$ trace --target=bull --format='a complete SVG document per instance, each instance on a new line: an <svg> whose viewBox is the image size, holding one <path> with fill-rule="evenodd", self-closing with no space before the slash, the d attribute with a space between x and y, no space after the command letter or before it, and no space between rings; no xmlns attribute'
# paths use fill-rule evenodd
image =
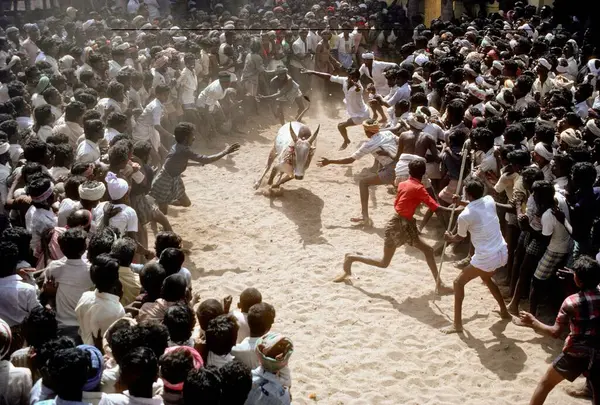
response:
<svg viewBox="0 0 600 405"><path fill-rule="evenodd" d="M320 128L320 124L313 134L309 127L298 121L293 121L285 124L279 129L272 148L269 154L266 166L262 174L254 184L255 189L259 188L264 177L275 161L277 161L276 165L272 168L268 183L271 189L277 188L283 184L294 179L299 180L304 179L305 171L309 166L315 151L314 143L317 137ZM275 177L279 172L279 177L276 183L273 184Z"/></svg>

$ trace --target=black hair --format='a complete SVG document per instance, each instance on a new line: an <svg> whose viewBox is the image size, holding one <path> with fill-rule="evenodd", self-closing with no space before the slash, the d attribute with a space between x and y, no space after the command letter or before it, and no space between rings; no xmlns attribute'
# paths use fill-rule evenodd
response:
<svg viewBox="0 0 600 405"><path fill-rule="evenodd" d="M247 321L250 331L250 337L258 337L262 336L268 332L274 322L276 314L274 307L268 303L263 302L253 305L248 311Z"/></svg>
<svg viewBox="0 0 600 405"><path fill-rule="evenodd" d="M129 154L133 151L133 146L132 139L131 135L124 133L119 133L114 136L113 139L109 142L109 146L112 147L119 143L126 146Z"/></svg>
<svg viewBox="0 0 600 405"><path fill-rule="evenodd" d="M120 94L122 95L124 92L124 88L123 84L116 81L113 81L109 83L107 90L107 97L113 99Z"/></svg>
<svg viewBox="0 0 600 405"><path fill-rule="evenodd" d="M200 397L203 401L201 402L212 405L222 405L222 394L221 381L217 368L208 367L190 371L185 381L183 389L183 395L184 405L197 405Z"/></svg>
<svg viewBox="0 0 600 405"><path fill-rule="evenodd" d="M150 155L152 148L152 144L148 141L139 141L135 142L134 147L133 154L143 162L147 162Z"/></svg>
<svg viewBox="0 0 600 405"><path fill-rule="evenodd" d="M70 175L64 183L65 196L69 198L77 201L80 199L79 194L79 186L86 182L88 180L84 176L78 175Z"/></svg>
<svg viewBox="0 0 600 405"><path fill-rule="evenodd" d="M107 120L107 126L111 128L115 128L116 126L125 125L127 124L128 119L126 115L121 113L116 112L112 112L108 115Z"/></svg>
<svg viewBox="0 0 600 405"><path fill-rule="evenodd" d="M186 295L188 286L187 281L184 275L180 274L173 274L169 275L164 279L161 292L161 297L169 302L175 302L185 300Z"/></svg>
<svg viewBox="0 0 600 405"><path fill-rule="evenodd" d="M483 146L486 151L493 147L494 143L494 135L489 129L482 127L476 127L471 133L471 137L473 141Z"/></svg>
<svg viewBox="0 0 600 405"><path fill-rule="evenodd" d="M556 131L552 126L544 124L537 124L535 130L535 135L538 142L542 142L548 145L552 145L555 137Z"/></svg>
<svg viewBox="0 0 600 405"><path fill-rule="evenodd" d="M15 137L18 136L19 130L17 121L12 119L10 120L4 121L0 123L0 131L6 133L11 144L12 143L16 143L13 141L16 141Z"/></svg>
<svg viewBox="0 0 600 405"><path fill-rule="evenodd" d="M522 114L524 118L535 118L539 116L541 112L541 108L540 104L534 101L527 103L525 107L522 108Z"/></svg>
<svg viewBox="0 0 600 405"><path fill-rule="evenodd" d="M149 347L137 347L132 349L129 353L124 356L120 364L120 372L121 378L127 386L132 395L140 392L144 392L151 388L158 375L158 361L154 352Z"/></svg>
<svg viewBox="0 0 600 405"><path fill-rule="evenodd" d="M154 354L158 359L162 355L168 346L169 338L169 333L167 327L163 324L155 320L145 320L133 327L138 330L141 338L141 345L150 348L154 353Z"/></svg>
<svg viewBox="0 0 600 405"><path fill-rule="evenodd" d="M101 254L106 254L110 253L112 246L114 242L117 238L114 232L109 228L101 228L96 230L96 232L92 234L89 241L88 248L87 258L89 262L93 263L97 257Z"/></svg>
<svg viewBox="0 0 600 405"><path fill-rule="evenodd" d="M161 378L172 384L176 384L184 382L189 372L194 369L194 359L190 353L182 348L165 353L159 358L160 374ZM168 391L168 387L164 388Z"/></svg>
<svg viewBox="0 0 600 405"><path fill-rule="evenodd" d="M108 154L109 163L111 167L119 167L122 165L127 163L129 159L129 150L126 145L119 144L121 145L114 145L109 149Z"/></svg>
<svg viewBox="0 0 600 405"><path fill-rule="evenodd" d="M41 106L35 107L33 114L35 122L34 128L39 129L40 126L51 124L53 116L49 103Z"/></svg>
<svg viewBox="0 0 600 405"><path fill-rule="evenodd" d="M74 96L75 100L84 104L88 110L85 114L84 112L84 117L87 112L92 111L91 109L95 106L97 101L95 97L90 94L86 92L82 92ZM82 72L82 76L84 72Z"/></svg>
<svg viewBox="0 0 600 405"><path fill-rule="evenodd" d="M58 326L55 311L43 306L39 306L32 309L22 324L23 333L28 345L38 350L46 343L56 338L57 336Z"/></svg>
<svg viewBox="0 0 600 405"><path fill-rule="evenodd" d="M536 167L531 166L524 169L521 174L524 186L526 190L530 191L532 186L535 181L544 179L544 174L540 169Z"/></svg>
<svg viewBox="0 0 600 405"><path fill-rule="evenodd" d="M245 288L240 295L240 309L243 313L247 313L250 308L254 305L262 302L262 295L258 289L254 288Z"/></svg>
<svg viewBox="0 0 600 405"><path fill-rule="evenodd" d="M74 122L81 118L86 111L86 105L79 101L73 101L66 105L65 110L65 122Z"/></svg>
<svg viewBox="0 0 600 405"><path fill-rule="evenodd" d="M164 84L160 84L156 86L155 91L155 95L164 94L170 92L170 88L168 85Z"/></svg>
<svg viewBox="0 0 600 405"><path fill-rule="evenodd" d="M175 274L180 271L183 264L185 260L185 255L181 249L173 248L165 248L161 253L159 258L159 262L164 268L168 276Z"/></svg>
<svg viewBox="0 0 600 405"><path fill-rule="evenodd" d="M579 162L574 165L571 172L571 176L572 184L578 188L583 190L591 188L594 184L596 180L597 174L594 165L588 162Z"/></svg>
<svg viewBox="0 0 600 405"><path fill-rule="evenodd" d="M119 262L108 254L104 253L96 257L90 268L90 277L97 289L101 292L106 292L111 290L119 279Z"/></svg>
<svg viewBox="0 0 600 405"><path fill-rule="evenodd" d="M168 329L171 341L178 344L185 344L190 339L195 323L195 318L193 310L188 305L182 304L177 304L168 308L164 316L163 323Z"/></svg>
<svg viewBox="0 0 600 405"><path fill-rule="evenodd" d="M161 255L163 250L170 247L177 248L181 248L182 238L174 232L170 231L161 231L156 235L155 240L155 246L154 246L157 257Z"/></svg>
<svg viewBox="0 0 600 405"><path fill-rule="evenodd" d="M30 231L25 228L19 227L11 227L6 229L2 232L2 236L0 239L5 242L10 242L16 245L18 250L18 260L26 260L29 256L30 244L32 236Z"/></svg>
<svg viewBox="0 0 600 405"><path fill-rule="evenodd" d="M232 348L236 343L239 327L236 320L228 315L220 315L209 322L206 332L206 343L207 349L217 355L226 355L230 353Z"/></svg>
<svg viewBox="0 0 600 405"><path fill-rule="evenodd" d="M504 142L508 144L519 145L525 138L525 128L520 124L512 124L507 126L503 134Z"/></svg>
<svg viewBox="0 0 600 405"><path fill-rule="evenodd" d="M572 158L575 163L584 162L591 162L592 158L590 151L588 147L584 145L577 145L579 146L569 147L567 152L568 156Z"/></svg>
<svg viewBox="0 0 600 405"><path fill-rule="evenodd" d="M530 166L531 162L531 156L529 152L521 149L517 149L512 151L507 154L507 159L510 164L516 164L522 167Z"/></svg>
<svg viewBox="0 0 600 405"><path fill-rule="evenodd" d="M568 175L571 171L574 164L573 160L570 156L566 155L556 155L553 157L553 161L555 166L560 168L559 171L565 175Z"/></svg>
<svg viewBox="0 0 600 405"><path fill-rule="evenodd" d="M418 179L422 179L422 178L426 172L426 166L424 161L420 160L414 160L409 163L409 175L414 178Z"/></svg>
<svg viewBox="0 0 600 405"><path fill-rule="evenodd" d="M196 128L194 124L187 122L181 122L175 127L174 132L175 139L177 143L185 143L189 137L195 132Z"/></svg>
<svg viewBox="0 0 600 405"><path fill-rule="evenodd" d="M133 261L136 252L137 246L136 241L128 237L124 237L115 241L111 249L110 255L118 261L121 267L129 267Z"/></svg>
<svg viewBox="0 0 600 405"><path fill-rule="evenodd" d="M506 122L503 117L501 117L493 116L486 119L486 128L490 130L494 135L494 137L497 137L502 136L507 127Z"/></svg>
<svg viewBox="0 0 600 405"><path fill-rule="evenodd" d="M482 181L477 178L473 178L465 180L465 192L475 200L476 200L484 196L485 187Z"/></svg>
<svg viewBox="0 0 600 405"><path fill-rule="evenodd" d="M69 168L73 161L74 157L74 153L73 149L69 144L61 143L62 144L55 145L53 149L54 161L54 166L59 167L65 167Z"/></svg>
<svg viewBox="0 0 600 405"><path fill-rule="evenodd" d="M247 399L249 393L252 388L252 374L250 368L246 365L238 360L234 360L220 367L219 374L221 379L222 391L222 403L230 405L244 405Z"/></svg>
<svg viewBox="0 0 600 405"><path fill-rule="evenodd" d="M37 368L41 370L46 368L48 362L56 352L66 349L72 348L76 347L75 341L69 337L63 336L48 341L44 343L42 343L40 347L36 347L36 355L34 358L34 363Z"/></svg>
<svg viewBox="0 0 600 405"><path fill-rule="evenodd" d="M32 180L26 187L28 194L32 197L39 197L43 195L46 191L52 187L52 183L51 180L45 177L41 177ZM53 195L50 195L46 200L38 202L31 203L38 208L43 207L47 205L53 201Z"/></svg>
<svg viewBox="0 0 600 405"><path fill-rule="evenodd" d="M109 331L106 338L114 359L119 365L124 356L132 350L132 349L141 345L141 339L140 330L132 325L129 321L123 319L116 322L114 326Z"/></svg>
<svg viewBox="0 0 600 405"><path fill-rule="evenodd" d="M69 140L69 139L66 134L62 133L56 133L58 134L53 134L49 135L46 139L46 143L47 143L52 146L52 150L54 153L54 147L58 145L67 144L68 144Z"/></svg>
<svg viewBox="0 0 600 405"><path fill-rule="evenodd" d="M539 180L534 182L531 190L535 200L537 208L537 215L541 216L545 211L554 207L554 200L555 190L553 184L549 181L543 180Z"/></svg>
<svg viewBox="0 0 600 405"><path fill-rule="evenodd" d="M593 290L597 288L600 283L600 264L595 260L588 256L584 256L582 255L575 261L572 268L578 280L580 281L582 290Z"/></svg>
<svg viewBox="0 0 600 405"><path fill-rule="evenodd" d="M151 298L156 299L160 297L161 292L163 283L166 277L167 277L166 272L162 265L157 262L152 262L145 265L142 269L140 273L140 282L143 288L146 292Z"/></svg>
<svg viewBox="0 0 600 405"><path fill-rule="evenodd" d="M67 259L80 259L84 253L86 249L86 243L87 233L83 229L79 228L69 228L65 232L58 236L58 243L61 250Z"/></svg>
<svg viewBox="0 0 600 405"><path fill-rule="evenodd" d="M202 330L206 331L208 327L209 322L213 319L219 316L224 314L224 309L222 303L217 300L213 299L207 299L200 303L196 310L196 315L200 326Z"/></svg>
<svg viewBox="0 0 600 405"><path fill-rule="evenodd" d="M83 126L84 130L85 138L91 140L97 140L103 137L104 126L101 120L94 119L85 121Z"/></svg>
<svg viewBox="0 0 600 405"><path fill-rule="evenodd" d="M48 146L45 142L38 138L32 136L25 144L23 148L23 158L29 162L34 162L38 163L43 164L47 158L48 154Z"/></svg>
<svg viewBox="0 0 600 405"><path fill-rule="evenodd" d="M49 360L47 364L48 372L52 382L52 388L58 397L68 396L81 391L87 380L89 362L89 358L85 351L76 347L56 351Z"/></svg>

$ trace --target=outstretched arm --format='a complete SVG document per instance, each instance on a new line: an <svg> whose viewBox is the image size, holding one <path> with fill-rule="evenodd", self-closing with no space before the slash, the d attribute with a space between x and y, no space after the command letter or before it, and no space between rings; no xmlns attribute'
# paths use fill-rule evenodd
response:
<svg viewBox="0 0 600 405"><path fill-rule="evenodd" d="M321 160L316 164L320 167L324 167L331 164L339 164L337 165L349 164L353 163L356 159L352 157L346 157L348 158L338 159L332 159L332 160L325 158L321 158Z"/></svg>
<svg viewBox="0 0 600 405"><path fill-rule="evenodd" d="M319 72L312 70L302 70L301 73L304 74L313 75L321 78L329 81L332 75L327 73Z"/></svg>
<svg viewBox="0 0 600 405"><path fill-rule="evenodd" d="M190 151L190 153L188 156L189 159L203 164L209 164L214 162L222 158L227 155L239 150L240 145L236 143L229 146L222 151L216 154L212 155L203 155L195 153Z"/></svg>
<svg viewBox="0 0 600 405"><path fill-rule="evenodd" d="M525 311L521 311L519 315L520 320L523 325L531 328L537 332L543 335L556 338L559 338L566 329L567 324L555 323L551 326L545 324L541 322L536 318L532 314Z"/></svg>

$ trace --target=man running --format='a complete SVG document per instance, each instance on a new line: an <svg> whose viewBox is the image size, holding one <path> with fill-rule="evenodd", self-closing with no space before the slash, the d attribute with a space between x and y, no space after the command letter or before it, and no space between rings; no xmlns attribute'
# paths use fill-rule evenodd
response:
<svg viewBox="0 0 600 405"><path fill-rule="evenodd" d="M357 69L351 68L347 70L349 77L340 76L336 76L326 73L319 72L311 70L304 70L302 74L311 74L329 81L333 83L337 83L341 85L345 96L344 103L346 106L346 111L349 117L346 121L338 123L338 129L343 139L343 143L339 150L345 150L350 143L347 128L352 126L361 125L365 120L369 118L369 113L368 108L363 98L363 88L360 83L360 73Z"/></svg>

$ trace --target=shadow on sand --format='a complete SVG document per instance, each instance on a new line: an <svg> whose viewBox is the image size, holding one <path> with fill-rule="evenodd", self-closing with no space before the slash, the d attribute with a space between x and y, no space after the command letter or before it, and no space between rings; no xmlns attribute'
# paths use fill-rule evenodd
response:
<svg viewBox="0 0 600 405"><path fill-rule="evenodd" d="M297 230L304 247L308 245L321 244L328 244L327 240L323 237L321 217L324 205L324 201L310 190L302 188L296 189L284 189L280 197L270 197L270 207L282 212L289 219L296 224ZM276 200L281 201L281 206L275 205Z"/></svg>

